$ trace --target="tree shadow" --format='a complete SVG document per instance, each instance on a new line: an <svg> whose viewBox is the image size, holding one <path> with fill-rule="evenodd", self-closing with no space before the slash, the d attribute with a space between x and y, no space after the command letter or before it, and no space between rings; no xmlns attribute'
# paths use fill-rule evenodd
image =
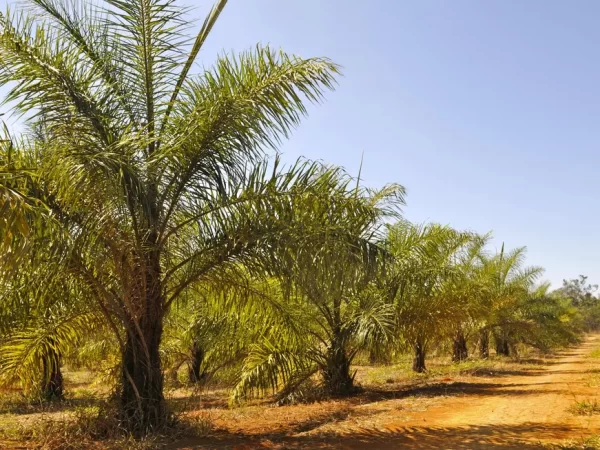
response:
<svg viewBox="0 0 600 450"><path fill-rule="evenodd" d="M555 353L551 358L544 359L540 358L522 358L515 361L518 364L528 364L542 366L549 366L556 365L562 363Z"/></svg>
<svg viewBox="0 0 600 450"><path fill-rule="evenodd" d="M557 371L553 371L546 373L550 375L563 374L583 374L586 372L582 370L558 370Z"/></svg>
<svg viewBox="0 0 600 450"><path fill-rule="evenodd" d="M471 371L467 372L468 375L476 377L499 377L522 376L539 376L547 373L545 369L533 369L511 370L507 370L487 368L478 368Z"/></svg>
<svg viewBox="0 0 600 450"><path fill-rule="evenodd" d="M554 384L552 383L544 383L508 384L485 382L437 382L426 381L402 386L395 385L377 387L371 386L366 386L357 394L347 397L337 398L323 397L318 401L343 400L352 405L366 404L381 401L417 397L431 398L464 395L487 396L519 396L537 394L536 390L526 388L542 384ZM194 409L228 409L227 397L220 395L211 395L197 394L193 398L187 397L171 398L166 401L176 411L189 410L190 406ZM270 398L263 398L246 404L246 406L259 405L272 405L274 401ZM563 390L544 390L545 393L563 393Z"/></svg>
<svg viewBox="0 0 600 450"><path fill-rule="evenodd" d="M414 426L410 427L388 427L384 429L361 429L349 432L294 435L287 433L277 433L265 435L247 435L223 432L218 432L204 438L189 438L170 445L167 449L229 449L246 450L270 448L275 449L382 449L432 450L445 449L463 450L480 449L509 450L543 448L542 442L558 442L578 431L566 425L526 423L518 425L494 425L490 424L475 426L443 427Z"/></svg>
<svg viewBox="0 0 600 450"><path fill-rule="evenodd" d="M371 388L367 389L361 394L355 397L349 399L351 403L362 404L393 399L400 399L410 397L421 397L430 398L444 396L472 395L473 396L522 396L539 394L538 390L525 388L537 385L535 384L511 384L468 382L453 382L451 383L434 383L423 385L407 387L400 389L377 389ZM550 390L545 388L544 393L563 393L566 391L559 389ZM552 383L536 383L539 384L554 384Z"/></svg>
<svg viewBox="0 0 600 450"><path fill-rule="evenodd" d="M228 395L218 394L193 393L184 397L170 398L165 399L167 403L174 411L183 411L188 410L191 406L194 409L227 409L229 406Z"/></svg>

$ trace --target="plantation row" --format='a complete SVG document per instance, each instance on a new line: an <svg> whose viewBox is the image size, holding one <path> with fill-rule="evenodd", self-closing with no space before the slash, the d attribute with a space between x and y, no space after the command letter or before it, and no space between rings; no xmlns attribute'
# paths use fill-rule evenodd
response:
<svg viewBox="0 0 600 450"><path fill-rule="evenodd" d="M6 128L0 142L0 375L3 385L19 384L28 393L50 399L63 396L61 366L89 367L116 389L121 426L139 436L162 427L169 419L163 392L166 377L200 383L221 377L232 379L231 402L274 393L278 401L295 401L317 382L322 395L349 395L355 391L352 363L360 354L382 364L411 351L416 372L426 371L428 353L450 345L454 361L466 360L475 349L485 359L493 346L498 354L510 355L522 344L545 350L575 342L582 331L596 326L596 301L584 279L553 292L538 282L542 269L524 265L525 249L489 251L489 237L436 224L412 224L401 218L405 190L395 183L378 190L367 189L340 168L303 160L286 167L271 153L302 119L308 103L321 101L324 92L333 88L340 68L326 58L299 58L261 46L237 56L222 55L212 68L194 75L196 57L227 1L217 1L194 39L185 40L189 24L183 10L167 0L105 1L102 6L49 0L29 0L27 8L0 15L0 84L10 88L6 99L27 125L19 135Z"/></svg>

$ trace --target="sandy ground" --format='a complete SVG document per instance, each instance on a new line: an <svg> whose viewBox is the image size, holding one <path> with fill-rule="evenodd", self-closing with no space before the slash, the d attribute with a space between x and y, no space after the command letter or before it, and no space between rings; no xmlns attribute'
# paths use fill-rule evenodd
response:
<svg viewBox="0 0 600 450"><path fill-rule="evenodd" d="M246 450L263 448L384 449L513 449L542 448L544 443L558 443L568 439L581 440L600 431L600 416L577 416L567 410L577 401L598 399L598 391L595 381L600 377L600 359L588 357L592 350L600 346L600 336L589 336L580 347L567 350L533 368L483 373L461 379L447 379L440 383L401 390L370 392L353 399L309 405L274 408L247 408L238 410L235 416L219 416L219 412L207 413L219 429L207 438L180 442L172 449L209 449L228 448Z"/></svg>

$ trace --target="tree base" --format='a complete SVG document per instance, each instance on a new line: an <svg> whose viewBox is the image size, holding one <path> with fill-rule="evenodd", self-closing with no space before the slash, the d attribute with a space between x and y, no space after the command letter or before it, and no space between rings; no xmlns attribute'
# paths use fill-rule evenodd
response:
<svg viewBox="0 0 600 450"><path fill-rule="evenodd" d="M40 395L43 400L47 401L60 400L64 400L64 382L62 373L59 364L59 358L54 354L43 360L43 380L40 387Z"/></svg>
<svg viewBox="0 0 600 450"><path fill-rule="evenodd" d="M479 350L480 358L484 359L488 359L489 357L489 336L488 332L482 331L480 334Z"/></svg>
<svg viewBox="0 0 600 450"><path fill-rule="evenodd" d="M149 343L147 347L135 336L128 336L122 363L122 381L120 397L120 418L123 427L137 437L161 430L168 424L170 417L168 413L163 394L163 374L161 368L159 352L159 345L161 332L160 327L158 330L154 329L154 334L147 332L144 340Z"/></svg>
<svg viewBox="0 0 600 450"><path fill-rule="evenodd" d="M423 373L427 371L425 363L426 353L424 348L421 344L417 344L414 349L415 353L413 360L412 370L417 373Z"/></svg>
<svg viewBox="0 0 600 450"><path fill-rule="evenodd" d="M190 363L188 367L188 379L189 383L196 384L200 383L205 380L207 375L206 371L202 367L204 360L204 352L198 344L194 343L191 350L191 359Z"/></svg>
<svg viewBox="0 0 600 450"><path fill-rule="evenodd" d="M453 348L453 352L452 361L456 363L457 362L465 361L468 357L468 352L467 343L465 337L461 334L454 339Z"/></svg>
<svg viewBox="0 0 600 450"><path fill-rule="evenodd" d="M497 355L510 356L510 346L508 341L504 339L498 339L496 343L496 353Z"/></svg>
<svg viewBox="0 0 600 450"><path fill-rule="evenodd" d="M347 356L344 348L340 345L333 345L329 351L327 357L327 365L323 371L324 388L327 394L334 397L342 397L351 395L357 392L354 382L354 377L350 375L350 362Z"/></svg>

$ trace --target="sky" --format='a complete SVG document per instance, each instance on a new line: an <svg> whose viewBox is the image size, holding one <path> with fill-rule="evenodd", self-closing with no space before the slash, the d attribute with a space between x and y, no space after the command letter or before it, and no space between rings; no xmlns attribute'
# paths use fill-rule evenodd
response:
<svg viewBox="0 0 600 450"><path fill-rule="evenodd" d="M361 178L366 186L379 187L391 182L401 183L408 191L405 217L414 222L433 221L481 233L493 231L492 248L528 246L528 264L546 267L545 278L558 288L562 280L588 274L591 282L600 282L599 196L600 130L600 60L598 56L600 3L595 0L562 1L544 0L371 0L230 0L200 55L200 63L210 67L219 53L245 51L260 42L303 57L326 56L344 67L336 92L327 93L325 103L309 108L309 115L281 148L287 162L301 156L343 166L357 176L363 158ZM202 18L212 4L209 0L183 1L195 7L192 16ZM7 2L0 0L0 10Z"/></svg>

